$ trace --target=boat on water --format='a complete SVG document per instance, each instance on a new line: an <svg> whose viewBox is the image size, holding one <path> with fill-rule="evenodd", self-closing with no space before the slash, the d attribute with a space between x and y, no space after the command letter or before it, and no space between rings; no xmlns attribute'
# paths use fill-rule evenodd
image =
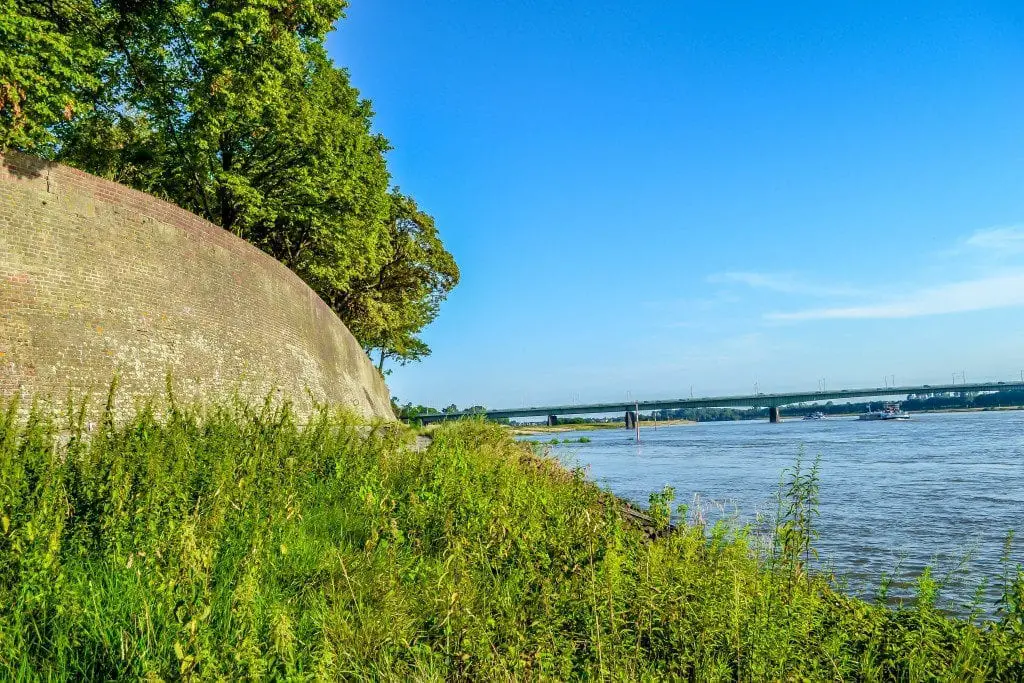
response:
<svg viewBox="0 0 1024 683"><path fill-rule="evenodd" d="M825 416L823 412L819 411L815 411L807 414L802 418L805 420L819 420L824 419Z"/></svg>
<svg viewBox="0 0 1024 683"><path fill-rule="evenodd" d="M872 411L869 404L867 412L859 415L859 420L892 420L905 421L910 419L910 415L905 411L901 410L899 405L891 403L886 405L880 410Z"/></svg>

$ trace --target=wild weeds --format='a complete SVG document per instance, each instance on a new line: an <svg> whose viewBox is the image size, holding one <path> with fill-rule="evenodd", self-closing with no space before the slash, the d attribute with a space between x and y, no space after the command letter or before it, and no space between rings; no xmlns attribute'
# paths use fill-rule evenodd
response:
<svg viewBox="0 0 1024 683"><path fill-rule="evenodd" d="M1008 624L1024 638L1024 566L1017 564L1011 564L1010 557L1015 532L1009 531L1005 540L1001 560L1002 569L1001 576L1001 592L998 613L1004 622Z"/></svg>
<svg viewBox="0 0 1024 683"><path fill-rule="evenodd" d="M979 626L931 610L925 583L920 602L896 611L843 596L806 569L812 548L817 468L795 468L783 504L775 554L757 554L742 528L681 523L672 531L652 536L623 517L613 499L573 472L513 441L502 427L474 421L443 425L426 452L406 448L404 434L325 412L301 428L286 407L231 405L201 411L172 403L166 410L143 409L125 423L104 418L91 433L77 408L59 425L35 410L24 423L11 403L0 414L0 679L458 679L493 680L555 678L758 680L1020 679L1023 675L1020 572L1007 569L1004 613L999 621ZM652 499L651 516L668 529L671 490Z"/></svg>
<svg viewBox="0 0 1024 683"><path fill-rule="evenodd" d="M816 458L809 470L805 467L802 449L794 465L783 473L784 479L778 490L778 515L773 537L773 557L785 569L790 581L802 574L810 564L812 557L818 558L813 543L819 537L813 519L818 515L819 491L820 455Z"/></svg>

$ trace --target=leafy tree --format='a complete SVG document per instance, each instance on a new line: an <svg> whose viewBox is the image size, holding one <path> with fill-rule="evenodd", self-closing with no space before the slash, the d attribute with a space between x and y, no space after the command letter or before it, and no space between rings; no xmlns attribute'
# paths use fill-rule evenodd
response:
<svg viewBox="0 0 1024 683"><path fill-rule="evenodd" d="M56 154L60 160L173 201L252 242L294 270L340 315L367 351L377 351L381 371L387 358L406 363L430 353L418 333L437 316L439 305L459 280L458 267L439 239L433 220L409 197L390 190L385 158L388 142L372 130L372 107L351 85L347 72L332 65L323 47L324 36L345 9L345 0L220 0L97 0L106 10L106 57L100 72L104 87L92 100L89 114L67 122L55 122L61 142Z"/></svg>
<svg viewBox="0 0 1024 683"><path fill-rule="evenodd" d="M99 35L99 12L90 0L0 0L0 150L13 148L47 154L56 141L51 128L60 121L69 121L84 111L90 98L101 83L95 72L104 53L96 43Z"/></svg>
<svg viewBox="0 0 1024 683"><path fill-rule="evenodd" d="M238 234L269 232L264 224L289 219L304 209L308 220L312 202L323 203L323 188L336 189L338 159L332 157L338 145L328 138L354 139L352 126L331 129L345 114L360 120L365 135L369 129L369 107L336 71L323 52L322 39L345 5L342 1L283 3L279 0L229 0L210 4L199 0L112 0L108 47L110 55L103 73L105 87L92 116L65 132L60 158L104 175L134 165L152 167L160 172L132 178L147 191L164 196ZM380 153L387 145L381 140L367 146L378 172L377 193L387 191L387 173ZM384 200L378 200L378 211L385 211ZM335 171L322 178L314 172Z"/></svg>
<svg viewBox="0 0 1024 683"><path fill-rule="evenodd" d="M408 401L401 409L395 411L398 416L402 419L409 420L414 420L419 417L425 415L434 415L440 412L435 408L427 406L415 405Z"/></svg>
<svg viewBox="0 0 1024 683"><path fill-rule="evenodd" d="M390 212L384 239L380 246L384 259L376 271L354 281L350 289L342 293L336 306L344 319L353 321L352 330L369 352L378 353L378 369L382 369L387 358L396 359L402 364L420 359L431 351L416 334L436 318L440 305L459 281L460 273L452 255L444 248L432 218L420 209L412 198L404 195L396 189L390 194Z"/></svg>

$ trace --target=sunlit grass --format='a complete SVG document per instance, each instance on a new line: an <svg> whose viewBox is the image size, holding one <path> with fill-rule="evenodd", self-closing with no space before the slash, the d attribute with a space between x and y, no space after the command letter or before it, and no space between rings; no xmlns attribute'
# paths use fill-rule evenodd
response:
<svg viewBox="0 0 1024 683"><path fill-rule="evenodd" d="M10 404L0 425L0 678L117 679L189 677L230 680L248 678L405 680L575 678L739 680L826 680L1021 679L1024 675L1024 596L1019 571L1008 569L999 621L979 625L946 617L934 607L935 585L927 573L919 579L919 599L899 612L844 596L804 569L812 551L815 471L791 471L772 543L760 554L744 529L687 524L670 531L671 492L652 497L647 528L627 520L615 498L514 441L504 428L475 421L443 425L424 453L406 447L406 434L390 428L367 429L344 415L326 413L300 428L285 408L226 406L204 412L178 407L158 415L144 410L122 425L105 419L89 434L79 418L55 422L36 413L24 424Z"/></svg>

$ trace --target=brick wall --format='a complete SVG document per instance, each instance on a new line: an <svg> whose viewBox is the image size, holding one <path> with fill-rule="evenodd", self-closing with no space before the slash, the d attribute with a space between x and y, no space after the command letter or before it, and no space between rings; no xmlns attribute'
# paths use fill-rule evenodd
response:
<svg viewBox="0 0 1024 683"><path fill-rule="evenodd" d="M365 416L392 418L387 386L345 326L317 295L285 266L232 234L170 203L70 168L13 153L0 157L0 397L20 393L63 401L68 394L103 392L116 372L121 381L120 401L163 395L168 372L178 392L187 399L212 400L239 394L248 399L261 398L270 392L291 399L301 415L308 413L313 401L348 407Z"/></svg>

